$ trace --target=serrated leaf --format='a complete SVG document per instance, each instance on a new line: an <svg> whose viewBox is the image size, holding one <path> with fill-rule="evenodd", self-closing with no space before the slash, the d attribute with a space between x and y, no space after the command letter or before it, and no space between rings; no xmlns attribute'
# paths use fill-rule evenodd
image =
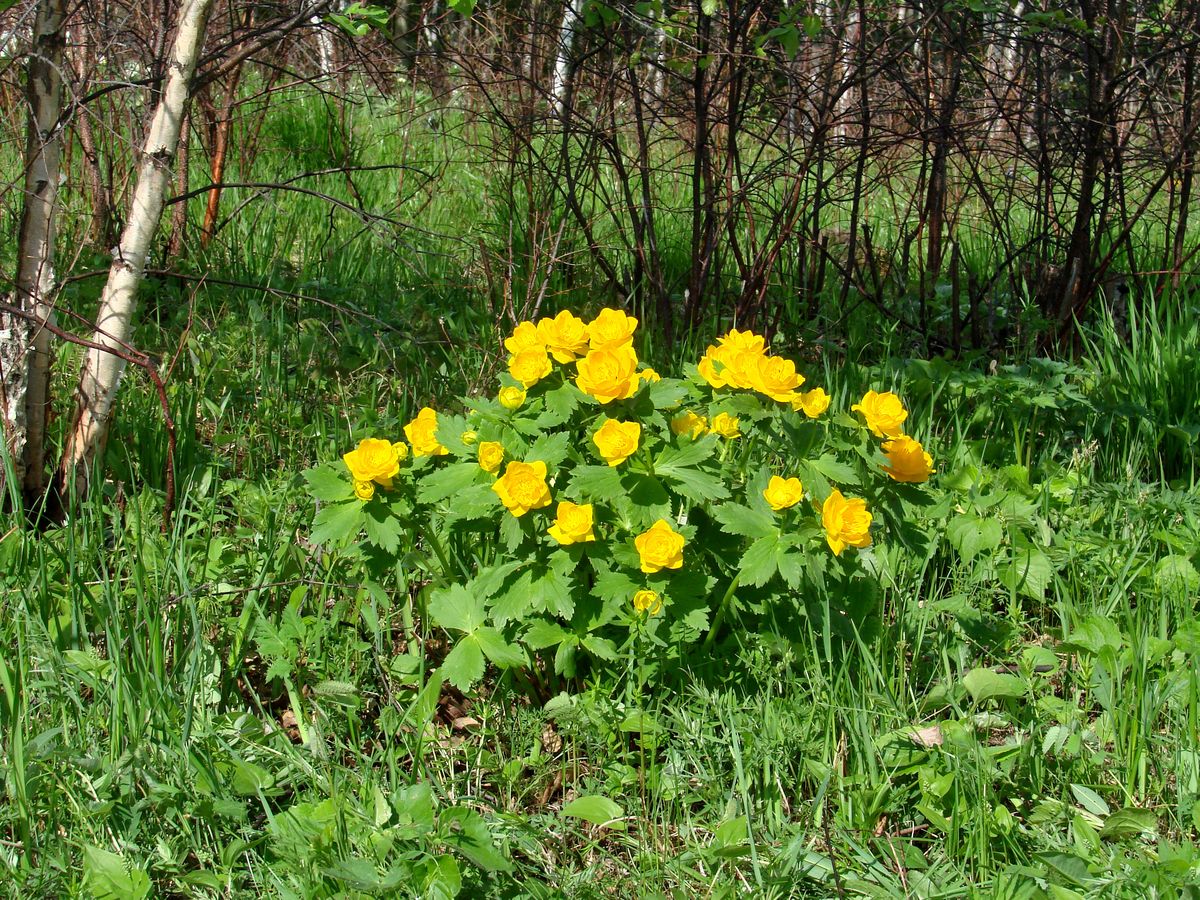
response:
<svg viewBox="0 0 1200 900"><path fill-rule="evenodd" d="M1010 674L1000 673L988 668L975 668L968 672L962 679L963 686L976 702L997 698L1014 698L1024 696L1027 690L1025 682L1018 677Z"/></svg>
<svg viewBox="0 0 1200 900"><path fill-rule="evenodd" d="M1200 589L1200 574L1190 560L1185 556L1174 554L1165 557L1158 562L1154 571L1154 581L1159 590L1168 591L1180 591L1190 593Z"/></svg>
<svg viewBox="0 0 1200 900"><path fill-rule="evenodd" d="M575 468L569 487L569 493L582 499L607 501L624 493L619 472L614 468L607 466L596 466L584 465Z"/></svg>
<svg viewBox="0 0 1200 900"><path fill-rule="evenodd" d="M775 520L769 513L738 504L725 503L710 510L713 518L721 524L721 530L729 534L759 538L777 531Z"/></svg>
<svg viewBox="0 0 1200 900"><path fill-rule="evenodd" d="M533 622L523 636L523 641L527 647L536 651L559 644L571 634L557 623L542 619Z"/></svg>
<svg viewBox="0 0 1200 900"><path fill-rule="evenodd" d="M599 795L584 795L564 805L561 811L562 816L582 819L595 825L623 829L625 824L619 820L623 818L624 814L622 807L610 799Z"/></svg>
<svg viewBox="0 0 1200 900"><path fill-rule="evenodd" d="M716 448L718 440L715 436L709 435L693 441L685 441L679 447L666 446L654 462L655 472L659 471L660 467L679 468L694 466L710 457Z"/></svg>
<svg viewBox="0 0 1200 900"><path fill-rule="evenodd" d="M582 394L574 384L567 382L559 387L549 391L544 396L545 410L535 421L541 429L547 429L560 425L568 420L578 405Z"/></svg>
<svg viewBox="0 0 1200 900"><path fill-rule="evenodd" d="M673 409L681 403L687 395L687 386L676 379L661 379L660 381L651 383L649 390L649 396L654 409L659 410Z"/></svg>
<svg viewBox="0 0 1200 900"><path fill-rule="evenodd" d="M417 501L423 504L432 505L456 495L474 483L483 471L476 462L464 462L449 465L431 472L420 479L417 491Z"/></svg>
<svg viewBox="0 0 1200 900"><path fill-rule="evenodd" d="M348 502L324 506L314 518L313 530L308 538L314 544L338 544L358 536L364 524L363 502L355 499Z"/></svg>
<svg viewBox="0 0 1200 900"><path fill-rule="evenodd" d="M615 645L611 640L593 635L589 635L582 640L582 646L593 655L603 660L611 662L617 658L617 649Z"/></svg>
<svg viewBox="0 0 1200 900"><path fill-rule="evenodd" d="M400 522L393 516L389 510L377 504L365 504L362 518L366 540L378 546L390 554L394 554L399 550L403 529Z"/></svg>
<svg viewBox="0 0 1200 900"><path fill-rule="evenodd" d="M829 454L825 454L810 461L812 466L830 481L837 484L850 485L858 485L862 482L855 469L851 466L838 460Z"/></svg>
<svg viewBox="0 0 1200 900"><path fill-rule="evenodd" d="M308 491L315 499L325 502L342 502L355 495L353 487L343 464L341 473L329 465L325 465L304 471L302 475L308 486Z"/></svg>
<svg viewBox="0 0 1200 900"><path fill-rule="evenodd" d="M485 622L485 613L483 601L471 593L464 587L458 584L436 590L431 597L428 609L434 623L444 629L461 631L469 633L474 631Z"/></svg>
<svg viewBox="0 0 1200 900"><path fill-rule="evenodd" d="M702 470L695 468L659 465L656 469L656 474L670 483L678 493L698 504L726 499L730 496L730 492L720 478Z"/></svg>
<svg viewBox="0 0 1200 900"><path fill-rule="evenodd" d="M492 489L490 484L472 484L453 495L453 502L448 505L444 520L448 524L458 521L493 517L502 510L500 498Z"/></svg>
<svg viewBox="0 0 1200 900"><path fill-rule="evenodd" d="M528 664L528 655L520 648L508 643L500 632L493 628L485 626L475 631L467 640L473 640L477 642L485 655L493 664L501 668L508 668L524 666Z"/></svg>
<svg viewBox="0 0 1200 900"><path fill-rule="evenodd" d="M442 677L460 690L465 691L482 678L485 667L484 655L480 644L467 636L459 640L443 661L440 670Z"/></svg>
<svg viewBox="0 0 1200 900"><path fill-rule="evenodd" d="M777 551L779 540L777 533L758 538L746 551L739 564L739 569L742 583L753 586L764 586L773 576L777 569Z"/></svg>
<svg viewBox="0 0 1200 900"><path fill-rule="evenodd" d="M541 461L546 464L550 473L560 465L566 457L570 446L571 435L568 431L540 434L526 453L525 462Z"/></svg>

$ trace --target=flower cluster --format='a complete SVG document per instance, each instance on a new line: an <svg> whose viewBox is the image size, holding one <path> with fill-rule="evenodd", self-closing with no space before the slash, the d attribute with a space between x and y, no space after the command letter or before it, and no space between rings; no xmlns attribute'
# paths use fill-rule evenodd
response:
<svg viewBox="0 0 1200 900"><path fill-rule="evenodd" d="M891 392L879 393L871 389L864 396L861 402L852 406L852 411L861 413L868 428L877 438L885 438L882 449L890 464L883 469L893 479L900 482L915 483L925 482L934 471L932 458L919 442L904 433L902 427L909 414L899 397Z"/></svg>
<svg viewBox="0 0 1200 900"><path fill-rule="evenodd" d="M682 601L706 606L713 591L730 597L741 583L757 590L769 584L798 597L811 544L823 541L835 556L872 545L873 516L864 498L845 496L840 485L864 485L833 453L853 445L831 435L848 421L845 416L822 418L833 400L823 388L809 386L793 360L771 353L765 336L734 328L708 347L688 379L664 378L640 361L635 347L638 319L610 307L588 322L567 311L536 321L521 321L503 342L507 364L496 396L469 401L467 415L440 414L427 406L402 428L407 443L368 437L343 457L356 497L364 503L388 503L406 522L435 549L444 571L452 557L436 546L439 534L466 528L483 553L492 574L483 579L484 562L468 562L461 580L505 593L504 614L534 605L534 612L571 621L571 611L594 591L618 601L629 621L648 622ZM896 394L871 391L852 407L881 446L888 465L869 465L871 437L860 430L856 472L885 473L894 481L924 482L933 470L931 456L903 430L909 414ZM540 649L568 632L546 626L527 633ZM389 540L375 505L367 539ZM571 639L595 653L604 647L580 634ZM599 628L613 619L596 613ZM393 492L381 501L376 489ZM693 613L689 622L709 621Z"/></svg>

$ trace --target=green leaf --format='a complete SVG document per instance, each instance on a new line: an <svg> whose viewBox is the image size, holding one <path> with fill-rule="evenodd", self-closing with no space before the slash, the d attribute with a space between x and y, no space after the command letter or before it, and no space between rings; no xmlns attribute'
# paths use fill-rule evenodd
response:
<svg viewBox="0 0 1200 900"><path fill-rule="evenodd" d="M1076 800L1084 809L1098 817L1107 817L1110 813L1110 808L1104 799L1093 789L1084 785L1071 783L1070 788Z"/></svg>
<svg viewBox="0 0 1200 900"><path fill-rule="evenodd" d="M962 678L963 685L977 703L994 698L1013 698L1025 696L1027 688L1025 682L1018 677L1010 674L1000 673L988 668L974 668Z"/></svg>
<svg viewBox="0 0 1200 900"><path fill-rule="evenodd" d="M325 502L342 502L354 496L353 486L349 479L347 470L344 465L340 465L340 472L329 464L304 471L301 475L307 483L309 492L315 499Z"/></svg>
<svg viewBox="0 0 1200 900"><path fill-rule="evenodd" d="M659 410L673 409L681 403L687 395L687 386L676 379L662 379L650 385L649 394L654 409Z"/></svg>
<svg viewBox="0 0 1200 900"><path fill-rule="evenodd" d="M693 441L685 441L679 447L666 446L654 462L654 469L657 473L662 467L679 468L694 466L710 457L717 446L718 440L715 436L710 435Z"/></svg>
<svg viewBox="0 0 1200 900"><path fill-rule="evenodd" d="M610 799L599 795L585 795L564 805L560 814L565 817L579 818L598 826L606 826L623 830L626 825L620 821L624 815L623 808Z"/></svg>
<svg viewBox="0 0 1200 900"><path fill-rule="evenodd" d="M143 870L132 866L128 867L121 856L98 847L86 846L84 852L84 877L94 896L99 900L141 900L149 895L151 886L149 878Z"/></svg>
<svg viewBox="0 0 1200 900"><path fill-rule="evenodd" d="M593 635L589 635L582 640L582 646L593 655L598 658L609 662L614 661L617 657L617 649L615 645L611 640Z"/></svg>
<svg viewBox="0 0 1200 900"><path fill-rule="evenodd" d="M498 871L507 871L511 869L511 863L498 852L493 843L492 837L482 816L472 810L460 807L455 807L442 812L437 821L444 841L453 847L474 864L487 872Z"/></svg>
<svg viewBox="0 0 1200 900"><path fill-rule="evenodd" d="M991 552L999 546L1003 536L1003 527L998 519L981 519L970 512L951 519L946 528L947 538L957 551L963 561L968 562L981 552Z"/></svg>
<svg viewBox="0 0 1200 900"><path fill-rule="evenodd" d="M1187 557L1173 554L1165 557L1159 561L1154 570L1154 582L1160 591L1178 591L1186 594L1196 592L1200 587L1200 575L1195 567Z"/></svg>
<svg viewBox="0 0 1200 900"><path fill-rule="evenodd" d="M612 498L622 495L623 491L619 472L614 467L584 465L575 468L568 491L569 495L592 501L608 501Z"/></svg>
<svg viewBox="0 0 1200 900"><path fill-rule="evenodd" d="M364 504L363 517L363 522L366 540L378 546L391 555L398 551L403 530L399 521L385 508L378 504Z"/></svg>
<svg viewBox="0 0 1200 900"><path fill-rule="evenodd" d="M720 478L707 472L694 468L658 465L656 469L656 474L671 483L678 493L698 504L727 499L731 493Z"/></svg>
<svg viewBox="0 0 1200 900"><path fill-rule="evenodd" d="M760 538L777 531L774 518L767 512L736 504L726 503L712 509L712 515L722 526L722 531L731 534L755 538Z"/></svg>
<svg viewBox="0 0 1200 900"><path fill-rule="evenodd" d="M430 867L424 882L424 900L451 900L459 895L462 889L462 876L457 862L454 857L448 854L444 854L430 861Z"/></svg>
<svg viewBox="0 0 1200 900"><path fill-rule="evenodd" d="M1054 569L1049 559L1042 551L1035 548L1014 549L1012 561L1001 571L1001 579L1010 590L1018 591L1035 600L1042 600L1053 578Z"/></svg>
<svg viewBox="0 0 1200 900"><path fill-rule="evenodd" d="M363 503L356 499L348 502L324 506L315 516L313 530L308 539L314 544L341 544L359 535L364 523Z"/></svg>
<svg viewBox="0 0 1200 900"><path fill-rule="evenodd" d="M1091 874L1087 860L1078 856L1062 852L1047 852L1036 854L1036 858L1065 879L1071 884L1082 887L1086 887L1095 880Z"/></svg>
<svg viewBox="0 0 1200 900"><path fill-rule="evenodd" d="M519 648L508 643L497 629L485 626L478 629L473 634L462 639L475 641L489 660L495 665L501 668L521 667L528 664L528 658L525 652Z"/></svg>
<svg viewBox="0 0 1200 900"><path fill-rule="evenodd" d="M456 495L474 483L483 471L476 462L464 462L449 465L427 474L420 480L417 492L418 503L432 505Z"/></svg>
<svg viewBox="0 0 1200 900"><path fill-rule="evenodd" d="M560 466L566 457L570 446L571 435L566 430L552 433L543 433L536 439L525 455L525 462L541 461L545 462L548 468L548 477L552 475L555 469Z"/></svg>
<svg viewBox="0 0 1200 900"><path fill-rule="evenodd" d="M485 620L484 602L460 585L452 585L436 590L432 595L429 605L429 613L435 624L445 629L462 631L470 633L482 626Z"/></svg>
<svg viewBox="0 0 1200 900"><path fill-rule="evenodd" d="M572 383L567 382L559 387L549 391L544 395L545 411L535 420L540 429L548 429L565 423L578 406L582 394Z"/></svg>
<svg viewBox="0 0 1200 900"><path fill-rule="evenodd" d="M538 619L532 623L523 636L523 641L527 647L536 651L559 644L568 637L570 633L557 623L542 619Z"/></svg>
<svg viewBox="0 0 1200 900"><path fill-rule="evenodd" d="M739 564L742 583L753 586L764 586L775 574L777 567L777 552L779 540L778 533L759 538L747 549Z"/></svg>
<svg viewBox="0 0 1200 900"><path fill-rule="evenodd" d="M1110 839L1138 835L1152 835L1156 833L1158 824L1156 816L1152 810L1127 807L1117 811L1106 819L1100 831L1101 839Z"/></svg>
<svg viewBox="0 0 1200 900"><path fill-rule="evenodd" d="M813 467L833 483L849 485L859 485L861 481L857 473L853 467L840 461L827 453L810 462Z"/></svg>
<svg viewBox="0 0 1200 900"><path fill-rule="evenodd" d="M442 677L460 690L465 691L482 678L486 666L480 643L468 637L460 640L443 661L440 670Z"/></svg>

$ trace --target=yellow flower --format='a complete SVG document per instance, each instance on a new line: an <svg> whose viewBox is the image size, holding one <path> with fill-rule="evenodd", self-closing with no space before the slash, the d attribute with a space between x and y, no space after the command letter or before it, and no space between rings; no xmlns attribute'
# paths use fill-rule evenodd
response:
<svg viewBox="0 0 1200 900"><path fill-rule="evenodd" d="M884 471L896 481L912 483L926 482L933 471L931 454L924 451L922 444L905 434L883 443L882 449L891 464L884 467Z"/></svg>
<svg viewBox="0 0 1200 900"><path fill-rule="evenodd" d="M763 495L767 502L773 510L778 511L794 506L803 498L803 487L798 478L792 477L785 479L777 475L772 475L767 488L763 491Z"/></svg>
<svg viewBox="0 0 1200 900"><path fill-rule="evenodd" d="M764 358L761 350L751 349L741 343L723 343L719 346L709 346L698 366L699 374L714 388L748 388L753 386L756 371L760 360Z"/></svg>
<svg viewBox="0 0 1200 900"><path fill-rule="evenodd" d="M608 465L614 467L625 461L638 449L642 425L636 422L622 422L607 418L593 436L593 440Z"/></svg>
<svg viewBox="0 0 1200 900"><path fill-rule="evenodd" d="M589 348L589 339L588 326L580 319L564 309L555 318L543 318L537 324L537 333L554 359L561 364L569 363L586 354Z"/></svg>
<svg viewBox="0 0 1200 900"><path fill-rule="evenodd" d="M822 522L826 535L827 543L836 556L848 546L859 548L870 546L872 540L868 530L873 517L867 510L865 501L858 498L847 499L835 488L822 505Z"/></svg>
<svg viewBox="0 0 1200 900"><path fill-rule="evenodd" d="M374 496L375 490L374 482L369 480L355 480L354 485L354 491L357 498L363 501L369 501Z"/></svg>
<svg viewBox="0 0 1200 900"><path fill-rule="evenodd" d="M659 519L646 531L635 538L635 546L640 558L641 570L645 573L655 573L665 569L677 569L682 566L685 538L671 528L670 524L663 519Z"/></svg>
<svg viewBox="0 0 1200 900"><path fill-rule="evenodd" d="M632 344L632 337L638 323L637 319L628 315L622 311L612 308L606 308L601 310L595 319L587 325L591 350L615 350Z"/></svg>
<svg viewBox="0 0 1200 900"><path fill-rule="evenodd" d="M401 441L397 441L392 445L396 452L398 461L404 461L409 455L409 448L407 444Z"/></svg>
<svg viewBox="0 0 1200 900"><path fill-rule="evenodd" d="M421 409L415 419L406 425L403 430L411 445L414 456L446 455L449 451L439 443L436 436L437 426L437 414L432 408L426 407Z"/></svg>
<svg viewBox="0 0 1200 900"><path fill-rule="evenodd" d="M828 409L831 398L822 388L818 387L805 393L799 394L791 400L794 411L803 411L808 418L817 418Z"/></svg>
<svg viewBox="0 0 1200 900"><path fill-rule="evenodd" d="M614 349L594 349L578 361L577 368L578 374L576 382L578 388L602 404L618 399L625 399L633 395L638 385L636 354L630 344Z"/></svg>
<svg viewBox="0 0 1200 900"><path fill-rule="evenodd" d="M903 433L902 425L908 414L898 396L890 392L880 393L870 390L864 396L861 403L852 405L851 409L862 413L867 425L877 437L898 437Z"/></svg>
<svg viewBox="0 0 1200 900"><path fill-rule="evenodd" d="M756 368L750 373L751 385L755 390L777 401L791 403L797 395L795 390L805 381L804 377L796 372L794 361L785 358L764 356L759 358Z"/></svg>
<svg viewBox="0 0 1200 900"><path fill-rule="evenodd" d="M498 395L498 399L501 405L508 410L513 411L521 407L524 403L526 399L526 392L522 387L507 386L500 389Z"/></svg>
<svg viewBox="0 0 1200 900"><path fill-rule="evenodd" d="M672 432L678 435L689 434L694 439L703 435L708 428L708 418L689 411L672 419L670 425Z"/></svg>
<svg viewBox="0 0 1200 900"><path fill-rule="evenodd" d="M503 447L499 442L485 441L478 444L477 456L480 467L488 473L495 474L499 469L504 460L505 453Z"/></svg>
<svg viewBox="0 0 1200 900"><path fill-rule="evenodd" d="M361 441L355 449L343 455L343 459L356 483L356 494L362 498L357 489L357 482L375 482L387 489L392 488L392 478L399 473L399 461L398 454L392 442L382 439L368 438Z"/></svg>
<svg viewBox="0 0 1200 900"><path fill-rule="evenodd" d="M740 436L740 419L727 413L722 412L717 414L712 420L710 431L727 439L733 439Z"/></svg>
<svg viewBox="0 0 1200 900"><path fill-rule="evenodd" d="M560 544L567 545L582 542L590 542L596 539L594 533L593 504L577 504L567 501L562 501L558 504L556 522L548 529L548 533Z"/></svg>
<svg viewBox="0 0 1200 900"><path fill-rule="evenodd" d="M528 349L515 354L509 358L508 369L513 378L522 383L525 388L529 388L551 373L552 367L549 356L544 349Z"/></svg>
<svg viewBox="0 0 1200 900"><path fill-rule="evenodd" d="M462 443L469 446L475 444L478 439L478 435L476 431L472 430L467 430L462 433L461 438Z"/></svg>
<svg viewBox="0 0 1200 900"><path fill-rule="evenodd" d="M638 375L639 380L653 383L661 380L661 375L652 368L650 367L646 367L639 372Z"/></svg>
<svg viewBox="0 0 1200 900"><path fill-rule="evenodd" d="M640 613L647 613L652 616L661 612L662 608L662 601L660 597L654 590L644 589L636 592L632 598L632 602L635 610Z"/></svg>
<svg viewBox="0 0 1200 900"><path fill-rule="evenodd" d="M542 508L550 504L551 496L546 480L547 467L545 462L539 461L528 463L517 461L510 461L506 467L505 474L493 484L492 489L500 498L505 507L516 517L520 517L532 509Z"/></svg>
<svg viewBox="0 0 1200 900"><path fill-rule="evenodd" d="M532 321L524 321L518 324L513 334L504 341L505 348L514 355L531 350L545 350L545 344L538 332L537 326Z"/></svg>

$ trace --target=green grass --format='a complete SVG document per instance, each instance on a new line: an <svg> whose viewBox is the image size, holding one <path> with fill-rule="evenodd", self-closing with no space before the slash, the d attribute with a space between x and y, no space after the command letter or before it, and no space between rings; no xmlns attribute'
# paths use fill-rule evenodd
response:
<svg viewBox="0 0 1200 900"><path fill-rule="evenodd" d="M361 109L348 132L315 128L311 97L272 121L252 181L295 172L287 148L310 167L402 161L444 173L438 189L404 199L393 211L439 236L376 222L376 238L350 238L361 224L310 196L290 193L248 206L185 271L287 291L285 295L169 279L152 280L135 343L176 359L169 389L179 431L180 500L169 532L160 531L165 442L153 392L135 373L127 379L108 458L112 478L61 527L42 532L0 523L0 781L0 881L10 896L328 896L410 894L481 896L1195 897L1200 877L1200 491L1196 479L1198 351L1195 308L1186 291L1132 312L1130 342L1100 322L1077 364L1018 358L1013 365L908 359L903 335L884 336L865 314L801 365L845 410L868 386L895 385L935 458L947 499L926 520L947 525L933 541L878 546L879 589L861 622L800 604L772 630L733 627L705 657L659 675L651 653L531 688L512 679L492 678L466 698L423 679L445 652L445 635L421 620L414 536L385 586L365 585L355 559L307 543L315 509L298 472L344 452L354 435L395 432L419 405L488 385L506 290L519 308L541 276L529 267L486 277L478 249L506 253L508 199L453 141ZM621 823L607 829L561 811L572 799L599 795L621 806ZM367 209L393 210L395 173L354 175ZM587 279L547 289L554 302L591 304ZM718 331L652 355L682 366ZM322 176L304 184L350 201L343 176ZM79 281L67 298L82 311L97 282ZM58 377L67 382L74 354L62 350ZM231 211L250 191L229 190L222 207ZM372 142L371 115L386 140Z"/></svg>

